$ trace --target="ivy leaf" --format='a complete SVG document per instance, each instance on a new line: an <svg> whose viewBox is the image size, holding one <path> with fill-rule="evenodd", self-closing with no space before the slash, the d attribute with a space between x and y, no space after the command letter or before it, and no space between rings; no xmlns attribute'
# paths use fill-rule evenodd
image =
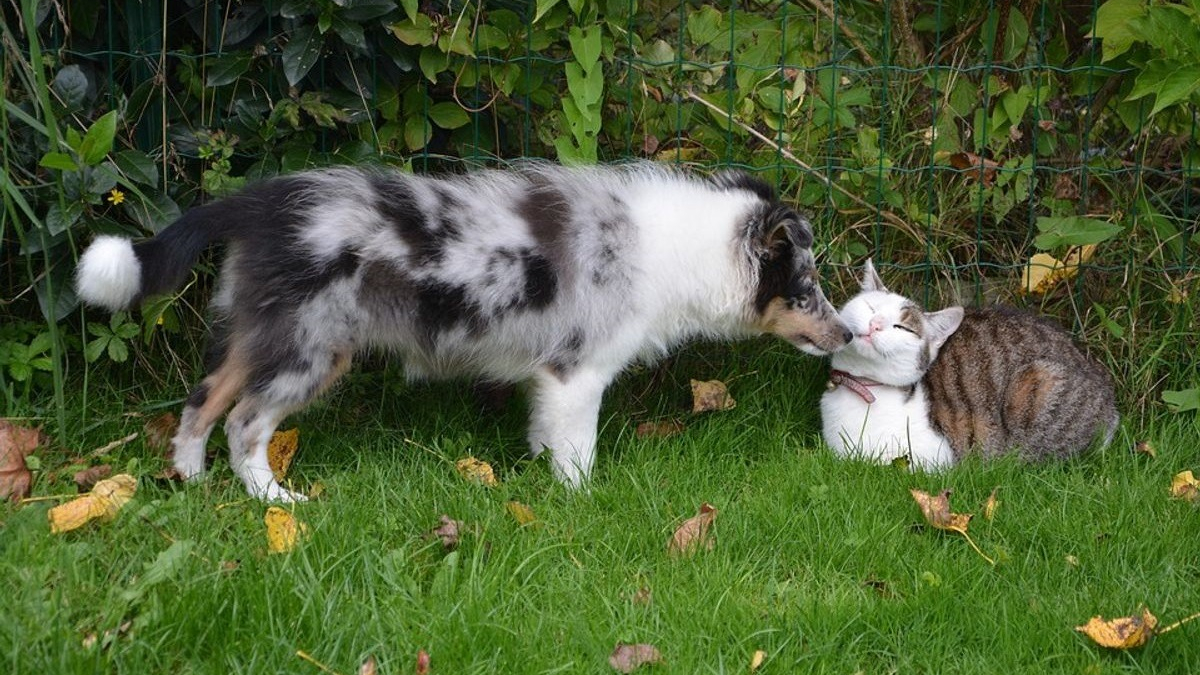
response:
<svg viewBox="0 0 1200 675"><path fill-rule="evenodd" d="M446 129L457 129L470 123L470 115L456 103L447 101L438 103L430 107L428 114L430 120L439 127Z"/></svg>
<svg viewBox="0 0 1200 675"><path fill-rule="evenodd" d="M1103 62L1107 62L1129 50L1137 38L1131 27L1133 21L1147 12L1144 0L1109 0L1100 4L1095 14L1095 24L1090 36L1094 38L1101 38L1102 44Z"/></svg>
<svg viewBox="0 0 1200 675"><path fill-rule="evenodd" d="M419 0L400 0L400 4L410 21L415 21L419 15L418 12L418 4Z"/></svg>
<svg viewBox="0 0 1200 675"><path fill-rule="evenodd" d="M90 127L81 142L79 149L80 156L85 165L94 166L104 159L112 149L116 131L117 121L117 111L113 110L98 118Z"/></svg>
<svg viewBox="0 0 1200 675"><path fill-rule="evenodd" d="M68 202L64 209L56 200L50 206L44 219L47 233L52 236L56 235L69 229L79 220L83 212L83 207L77 202Z"/></svg>
<svg viewBox="0 0 1200 675"><path fill-rule="evenodd" d="M436 40L431 19L423 14L416 14L407 22L401 22L388 26L392 33L404 44L418 46L432 46Z"/></svg>
<svg viewBox="0 0 1200 675"><path fill-rule="evenodd" d="M1034 245L1041 250L1047 250L1062 246L1078 246L1101 243L1115 236L1123 230L1122 226L1103 220L1081 216L1066 216L1062 217L1037 217L1037 227L1041 233L1034 240Z"/></svg>
<svg viewBox="0 0 1200 675"><path fill-rule="evenodd" d="M412 151L420 150L427 145L432 136L432 127L427 117L423 116L414 116L406 120L404 126L404 135L406 147Z"/></svg>
<svg viewBox="0 0 1200 675"><path fill-rule="evenodd" d="M1200 415L1200 388L1192 388L1184 390L1170 390L1162 392L1161 396L1161 400L1166 403L1171 412L1177 413L1191 411L1197 411Z"/></svg>
<svg viewBox="0 0 1200 675"><path fill-rule="evenodd" d="M232 83L248 70L252 59L250 54L243 52L237 52L217 57L207 60L206 87L218 87Z"/></svg>
<svg viewBox="0 0 1200 675"><path fill-rule="evenodd" d="M425 47L421 52L418 61L421 71L430 82L436 83L438 74L444 72L447 68L449 61L448 55L434 47Z"/></svg>
<svg viewBox="0 0 1200 675"><path fill-rule="evenodd" d="M322 49L324 37L317 31L315 26L302 26L293 33L282 52L282 62L284 73L290 86L294 86L302 80L316 63Z"/></svg>
<svg viewBox="0 0 1200 675"><path fill-rule="evenodd" d="M583 30L576 26L571 27L568 36L572 53L579 65L586 71L590 73L598 62L602 47L600 25L592 25Z"/></svg>
<svg viewBox="0 0 1200 675"><path fill-rule="evenodd" d="M119 171L130 181L152 187L157 187L159 174L156 165L152 159L142 151L130 149L117 152L112 159Z"/></svg>
<svg viewBox="0 0 1200 675"><path fill-rule="evenodd" d="M537 0L535 14L533 19L533 23L537 23L541 18L558 4L560 0Z"/></svg>

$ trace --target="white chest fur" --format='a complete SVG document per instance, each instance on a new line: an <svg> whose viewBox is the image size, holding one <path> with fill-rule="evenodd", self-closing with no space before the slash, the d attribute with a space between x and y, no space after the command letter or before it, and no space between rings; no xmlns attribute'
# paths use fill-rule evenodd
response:
<svg viewBox="0 0 1200 675"><path fill-rule="evenodd" d="M908 456L914 468L933 470L952 466L954 459L948 440L930 426L924 393L919 383L910 397L908 389L890 386L873 386L869 389L876 401L869 403L846 386L840 386L824 393L821 402L824 441L840 456L887 462L899 457Z"/></svg>

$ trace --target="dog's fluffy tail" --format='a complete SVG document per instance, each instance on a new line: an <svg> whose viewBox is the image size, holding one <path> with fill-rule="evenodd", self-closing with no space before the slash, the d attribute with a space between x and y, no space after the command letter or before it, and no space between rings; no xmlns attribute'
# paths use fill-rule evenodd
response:
<svg viewBox="0 0 1200 675"><path fill-rule="evenodd" d="M128 239L106 235L97 237L80 258L76 274L76 290L82 302L115 311L126 309L141 302L146 297L169 292L179 287L202 252L214 241L227 237L228 225L213 217L211 205L192 210L151 239L135 243Z"/></svg>

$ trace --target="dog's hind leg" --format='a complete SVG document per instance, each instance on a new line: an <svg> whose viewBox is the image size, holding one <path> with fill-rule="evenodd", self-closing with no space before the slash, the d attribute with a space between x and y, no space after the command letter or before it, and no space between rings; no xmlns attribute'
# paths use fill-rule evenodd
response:
<svg viewBox="0 0 1200 675"><path fill-rule="evenodd" d="M351 364L351 354L349 349L331 353L327 358L315 359L307 370L286 370L275 373L271 378L253 387L253 391L242 398L230 413L226 422L226 431L230 449L230 465L242 481L250 495L268 501L294 502L307 500L303 495L285 489L276 480L268 461L267 448L273 433L286 416L301 409L328 388L348 370Z"/></svg>
<svg viewBox="0 0 1200 675"><path fill-rule="evenodd" d="M173 463L176 470L184 479L193 479L202 476L205 470L205 450L208 438L217 420L228 408L245 386L247 372L243 361L236 350L231 350L225 356L219 367L205 378L190 394L181 415L179 426L172 440L173 452Z"/></svg>
<svg viewBox="0 0 1200 675"><path fill-rule="evenodd" d="M579 487L589 478L594 462L598 420L603 393L612 378L596 371L582 369L563 374L550 369L538 373L533 380L533 398L529 439L532 454L536 456L548 447L551 453L551 466L556 477L569 487Z"/></svg>

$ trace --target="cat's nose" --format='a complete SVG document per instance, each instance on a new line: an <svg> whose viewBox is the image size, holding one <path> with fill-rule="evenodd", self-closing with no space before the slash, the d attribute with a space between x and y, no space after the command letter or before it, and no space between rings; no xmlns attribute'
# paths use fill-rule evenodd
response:
<svg viewBox="0 0 1200 675"><path fill-rule="evenodd" d="M849 328L843 327L842 332L842 341L847 344L853 340L854 334Z"/></svg>
<svg viewBox="0 0 1200 675"><path fill-rule="evenodd" d="M878 332L882 330L884 326L884 321L882 317L875 317L870 320L868 328L871 334Z"/></svg>

